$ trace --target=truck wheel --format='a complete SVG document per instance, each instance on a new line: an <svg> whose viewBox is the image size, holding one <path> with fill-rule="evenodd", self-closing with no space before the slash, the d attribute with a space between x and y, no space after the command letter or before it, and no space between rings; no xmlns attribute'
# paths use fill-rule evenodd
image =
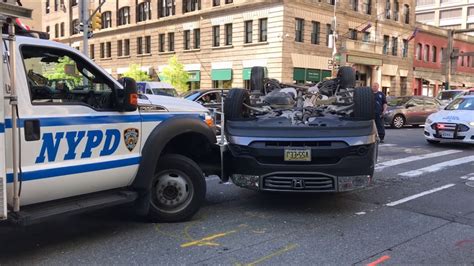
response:
<svg viewBox="0 0 474 266"><path fill-rule="evenodd" d="M249 117L250 115L248 108L245 107L244 104L250 105L250 99L249 92L244 89L231 89L228 94L225 100L224 105L224 110L225 120L241 120Z"/></svg>
<svg viewBox="0 0 474 266"><path fill-rule="evenodd" d="M405 118L401 115L395 115L395 116L392 121L391 126L392 128L401 129L405 124Z"/></svg>
<svg viewBox="0 0 474 266"><path fill-rule="evenodd" d="M254 90L263 92L264 86L265 73L266 71L264 67L252 67L251 72L250 82L250 86L251 90Z"/></svg>
<svg viewBox="0 0 474 266"><path fill-rule="evenodd" d="M338 71L337 76L340 80L340 84L341 88L355 88L355 82L356 76L355 78L355 73L352 67L340 67Z"/></svg>
<svg viewBox="0 0 474 266"><path fill-rule="evenodd" d="M375 105L374 94L371 89L372 88L366 87L355 88L353 97L354 105L353 114L354 118L364 120L370 120L374 119L375 113Z"/></svg>
<svg viewBox="0 0 474 266"><path fill-rule="evenodd" d="M193 161L185 156L174 154L170 154L164 156L160 161L153 180L151 190L150 207L148 217L154 222L176 222L188 220L198 211L205 198L206 190L206 184L203 173L199 166Z"/></svg>

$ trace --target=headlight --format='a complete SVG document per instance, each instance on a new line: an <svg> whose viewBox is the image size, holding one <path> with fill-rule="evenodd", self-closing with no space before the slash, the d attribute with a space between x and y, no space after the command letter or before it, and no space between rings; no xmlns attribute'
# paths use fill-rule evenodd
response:
<svg viewBox="0 0 474 266"><path fill-rule="evenodd" d="M432 124L433 122L431 119L427 118L426 120L426 124Z"/></svg>
<svg viewBox="0 0 474 266"><path fill-rule="evenodd" d="M469 124L470 126L474 126L474 122L470 122Z"/></svg>

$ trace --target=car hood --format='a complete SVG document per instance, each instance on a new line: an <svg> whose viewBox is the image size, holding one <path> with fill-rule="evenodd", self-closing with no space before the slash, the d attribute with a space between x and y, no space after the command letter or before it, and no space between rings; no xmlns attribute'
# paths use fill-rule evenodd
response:
<svg viewBox="0 0 474 266"><path fill-rule="evenodd" d="M465 122L472 122L474 119L474 111L466 110L442 110L440 111L435 113L429 116L429 119L433 121L434 122L446 122L450 123Z"/></svg>
<svg viewBox="0 0 474 266"><path fill-rule="evenodd" d="M149 104L163 107L172 112L207 112L207 109L201 105L195 102L180 98L171 97L167 96L151 95L142 95L139 101L139 105L149 105Z"/></svg>

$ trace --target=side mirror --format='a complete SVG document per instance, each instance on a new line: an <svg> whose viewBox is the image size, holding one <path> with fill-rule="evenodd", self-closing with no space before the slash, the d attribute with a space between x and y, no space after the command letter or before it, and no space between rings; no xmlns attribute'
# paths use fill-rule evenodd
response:
<svg viewBox="0 0 474 266"><path fill-rule="evenodd" d="M118 80L123 86L124 90L119 90L117 91L118 97L118 106L120 111L128 112L132 112L137 110L138 104L138 98L137 85L134 79L125 77Z"/></svg>

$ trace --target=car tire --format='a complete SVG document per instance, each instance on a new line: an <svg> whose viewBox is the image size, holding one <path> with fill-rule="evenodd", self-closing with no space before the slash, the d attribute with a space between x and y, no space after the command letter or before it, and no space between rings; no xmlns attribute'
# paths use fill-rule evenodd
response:
<svg viewBox="0 0 474 266"><path fill-rule="evenodd" d="M338 71L337 76L339 78L340 82L340 87L345 89L346 88L355 88L355 82L356 78L354 69L351 67L340 67Z"/></svg>
<svg viewBox="0 0 474 266"><path fill-rule="evenodd" d="M158 164L151 186L150 206L148 214L148 218L153 222L179 222L189 220L200 208L205 199L206 191L206 183L203 172L195 162L187 157L176 154L169 154L161 158Z"/></svg>
<svg viewBox="0 0 474 266"><path fill-rule="evenodd" d="M248 91L244 89L231 89L227 95L224 102L224 119L227 121L243 120L249 118L250 114L249 109L244 106L244 104L250 105L250 96Z"/></svg>
<svg viewBox="0 0 474 266"><path fill-rule="evenodd" d="M372 88L366 87L359 87L354 90L353 100L354 104L353 111L353 117L357 119L364 120L370 120L374 119L375 115L374 111L375 107L375 103L374 94L371 89Z"/></svg>
<svg viewBox="0 0 474 266"><path fill-rule="evenodd" d="M399 129L403 128L403 127L405 124L405 119L402 115L398 114L397 116L396 114L392 120L391 125L392 128Z"/></svg>
<svg viewBox="0 0 474 266"><path fill-rule="evenodd" d="M265 67L260 67L256 66L258 67L252 67L251 72L250 83L250 87L252 91L259 91L263 93L264 89L266 75L266 71Z"/></svg>
<svg viewBox="0 0 474 266"><path fill-rule="evenodd" d="M435 145L440 143L440 141L428 139L425 140L430 144L431 144Z"/></svg>

